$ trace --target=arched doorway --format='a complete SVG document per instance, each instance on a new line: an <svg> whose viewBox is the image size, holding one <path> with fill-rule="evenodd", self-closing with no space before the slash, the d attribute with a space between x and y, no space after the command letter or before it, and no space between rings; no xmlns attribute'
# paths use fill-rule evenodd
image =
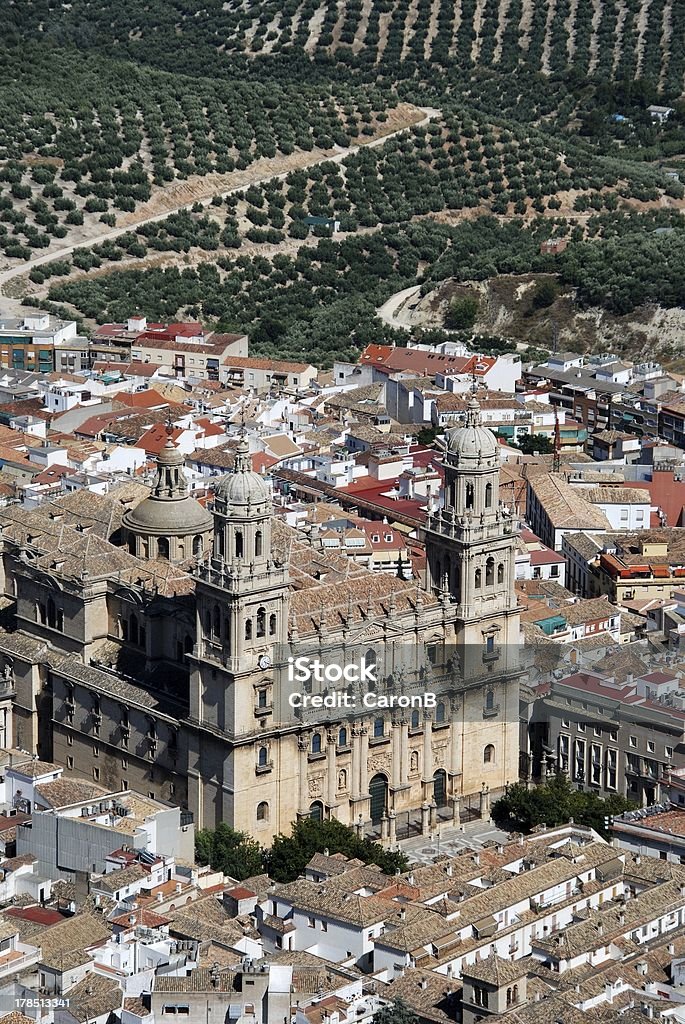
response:
<svg viewBox="0 0 685 1024"><path fill-rule="evenodd" d="M379 823L387 809L388 783L387 777L381 774L377 774L372 779L369 786L371 809L371 819L373 823Z"/></svg>
<svg viewBox="0 0 685 1024"><path fill-rule="evenodd" d="M319 821L323 821L323 806L320 801L316 801L310 805L309 815L312 820Z"/></svg>
<svg viewBox="0 0 685 1024"><path fill-rule="evenodd" d="M442 769L435 772L433 780L433 799L438 807L444 807L447 803L447 787L446 772Z"/></svg>

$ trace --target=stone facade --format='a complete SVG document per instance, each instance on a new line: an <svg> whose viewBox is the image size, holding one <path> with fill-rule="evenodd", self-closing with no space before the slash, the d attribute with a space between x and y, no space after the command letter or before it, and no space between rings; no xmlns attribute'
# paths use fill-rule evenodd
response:
<svg viewBox="0 0 685 1024"><path fill-rule="evenodd" d="M424 585L370 572L338 555L319 552L296 540L294 532L273 517L269 485L251 470L246 440L238 445L234 470L215 487L213 534L205 549L181 564L140 557L145 552L129 542L136 513L116 491L102 499L80 492L30 512L10 508L0 513L4 589L16 609L16 631L0 635L0 651L12 656L14 677L32 690L14 716L27 748L114 788L128 788L187 807L200 827L224 821L267 842L299 816L333 817L364 829L371 825L392 843L400 815L420 810L424 832L436 826L439 807L458 820L463 800L470 798L487 814L490 797L518 778L518 617L514 592L515 524L498 502L498 452L492 433L480 425L478 406L472 401L465 426L451 433L446 459L446 507L430 515L424 528L429 573ZM299 716L286 709L282 664L288 653L315 652L324 662L342 650L380 668L377 694L396 706L372 708L361 702L354 708ZM435 692L435 707L397 706L399 694Z"/></svg>

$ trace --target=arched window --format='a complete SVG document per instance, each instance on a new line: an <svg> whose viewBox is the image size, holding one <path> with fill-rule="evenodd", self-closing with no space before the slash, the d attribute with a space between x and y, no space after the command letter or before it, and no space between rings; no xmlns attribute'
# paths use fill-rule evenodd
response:
<svg viewBox="0 0 685 1024"><path fill-rule="evenodd" d="M55 628L56 626L56 608L55 603L52 597L49 597L47 603L47 623L50 627Z"/></svg>
<svg viewBox="0 0 685 1024"><path fill-rule="evenodd" d="M211 634L211 614L208 608L205 613L204 622L204 627L205 635L208 636Z"/></svg>
<svg viewBox="0 0 685 1024"><path fill-rule="evenodd" d="M130 554L136 556L137 547L136 536L131 533L128 538L128 549Z"/></svg>
<svg viewBox="0 0 685 1024"><path fill-rule="evenodd" d="M252 619L246 619L245 624L245 640L252 640Z"/></svg>
<svg viewBox="0 0 685 1024"><path fill-rule="evenodd" d="M269 617L269 635L273 637L276 633L277 625L277 618L275 613L272 613Z"/></svg>
<svg viewBox="0 0 685 1024"><path fill-rule="evenodd" d="M262 530L257 530L255 534L255 540L254 549L255 557L260 557L262 554Z"/></svg>
<svg viewBox="0 0 685 1024"><path fill-rule="evenodd" d="M131 614L129 622L129 636L130 642L137 645L139 642L139 623L136 614Z"/></svg>
<svg viewBox="0 0 685 1024"><path fill-rule="evenodd" d="M371 667L376 665L377 661L376 651L371 648L367 650L364 656L364 663L368 670Z"/></svg>
<svg viewBox="0 0 685 1024"><path fill-rule="evenodd" d="M345 769L341 769L338 773L337 787L338 791L344 791L347 787L347 773Z"/></svg>
<svg viewBox="0 0 685 1024"><path fill-rule="evenodd" d="M322 742L320 733L314 733L312 737L311 747L311 751L313 754L317 754L321 753L321 748Z"/></svg>
<svg viewBox="0 0 685 1024"><path fill-rule="evenodd" d="M217 532L216 536L219 556L223 558L225 554L225 544L224 533L223 528Z"/></svg>
<svg viewBox="0 0 685 1024"><path fill-rule="evenodd" d="M465 493L465 505L466 509L473 509L474 505L474 484L470 482L466 484Z"/></svg>
<svg viewBox="0 0 685 1024"><path fill-rule="evenodd" d="M495 760L495 748L492 744L488 744L484 749L483 756L483 764L493 764Z"/></svg>
<svg viewBox="0 0 685 1024"><path fill-rule="evenodd" d="M264 822L269 822L269 804L265 801L261 801L257 806L256 817L257 821Z"/></svg>
<svg viewBox="0 0 685 1024"><path fill-rule="evenodd" d="M169 559L169 542L167 538L161 537L157 541L157 556L161 559Z"/></svg>
<svg viewBox="0 0 685 1024"><path fill-rule="evenodd" d="M213 612L213 633L216 637L220 637L221 629L221 615L219 606L215 604Z"/></svg>
<svg viewBox="0 0 685 1024"><path fill-rule="evenodd" d="M498 565L497 576L497 582L500 586L504 581L504 564L500 562Z"/></svg>
<svg viewBox="0 0 685 1024"><path fill-rule="evenodd" d="M374 737L378 738L383 737L385 732L384 721L382 718L375 718L373 725L373 733Z"/></svg>
<svg viewBox="0 0 685 1024"><path fill-rule="evenodd" d="M418 729L420 726L420 714L418 710L414 709L411 714L411 729Z"/></svg>
<svg viewBox="0 0 685 1024"><path fill-rule="evenodd" d="M494 690L488 690L486 696L486 710L494 710Z"/></svg>
<svg viewBox="0 0 685 1024"><path fill-rule="evenodd" d="M256 637L264 637L266 634L266 612L264 607L260 607L257 612L256 621Z"/></svg>
<svg viewBox="0 0 685 1024"><path fill-rule="evenodd" d="M490 557L486 561L486 573L485 580L486 586L492 586L494 583L495 575L494 577L495 569L495 565L494 558Z"/></svg>
<svg viewBox="0 0 685 1024"><path fill-rule="evenodd" d="M482 582L482 572L480 568L476 568L475 572L475 576L474 583L475 589L480 589Z"/></svg>
<svg viewBox="0 0 685 1024"><path fill-rule="evenodd" d="M236 530L234 544L235 542L235 554L236 558L243 558L243 534L241 530Z"/></svg>
<svg viewBox="0 0 685 1024"><path fill-rule="evenodd" d="M184 640L183 647L184 653L192 653L193 649L193 641L190 635L186 634Z"/></svg>
<svg viewBox="0 0 685 1024"><path fill-rule="evenodd" d="M203 548L203 537L200 535L196 535L193 540L193 555L198 556L202 554Z"/></svg>
<svg viewBox="0 0 685 1024"><path fill-rule="evenodd" d="M267 766L268 762L268 750L266 746L261 746L258 751L258 766L263 767Z"/></svg>
<svg viewBox="0 0 685 1024"><path fill-rule="evenodd" d="M493 491L493 487L492 483L488 482L485 488L485 508L492 508Z"/></svg>
<svg viewBox="0 0 685 1024"><path fill-rule="evenodd" d="M437 704L435 715L435 719L436 723L443 723L445 720L445 704L441 702Z"/></svg>
<svg viewBox="0 0 685 1024"><path fill-rule="evenodd" d="M348 738L347 729L343 727L339 730L338 739L338 744L341 748L347 746Z"/></svg>
<svg viewBox="0 0 685 1024"><path fill-rule="evenodd" d="M320 801L316 801L310 805L309 815L312 820L319 821L323 821L323 806Z"/></svg>

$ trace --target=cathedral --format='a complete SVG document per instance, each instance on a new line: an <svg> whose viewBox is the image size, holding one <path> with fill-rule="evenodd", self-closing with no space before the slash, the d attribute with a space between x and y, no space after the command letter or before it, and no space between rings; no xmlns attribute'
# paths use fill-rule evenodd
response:
<svg viewBox="0 0 685 1024"><path fill-rule="evenodd" d="M423 530L427 569L422 584L372 572L341 555L316 551L273 514L270 482L252 470L246 437L239 438L233 470L216 482L211 513L188 495L181 454L170 442L161 452L152 494L136 482L101 497L81 490L31 510L10 507L0 511L5 630L0 631L0 726L5 725L5 745L27 750L116 791L130 789L182 806L201 828L225 822L266 844L299 817L334 818L391 843L411 815L427 833L440 818L458 821L465 808L487 809L488 799L518 778L518 615L514 590L516 522L499 501L499 453L493 433L481 424L478 403L472 398L463 425L447 433L443 506L429 512ZM376 669L373 700L305 715L288 704L283 664L304 653L323 662L342 653ZM435 694L430 707L402 696L422 690Z"/></svg>

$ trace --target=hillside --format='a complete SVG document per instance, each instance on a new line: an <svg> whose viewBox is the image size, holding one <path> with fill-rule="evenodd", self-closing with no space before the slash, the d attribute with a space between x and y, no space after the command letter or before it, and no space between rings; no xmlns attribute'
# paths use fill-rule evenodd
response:
<svg viewBox="0 0 685 1024"><path fill-rule="evenodd" d="M633 214L658 214L680 248L685 171L685 107L683 103L685 6L673 0L429 0L266 0L213 0L192 5L185 0L33 2L29 5L0 0L5 31L0 47L5 72L0 99L0 294L40 305L50 301L92 319L124 314L134 300L151 315L198 316L248 331L264 352L298 353L308 344L326 361L339 351L354 351L373 324L373 310L396 289L417 282L440 282L473 271L492 284L498 273L548 272L556 268L538 257L541 240L562 234L572 239L564 273L585 304L621 315L632 303L681 302L677 282L668 291L652 272L653 252L630 264L642 287L606 285L595 257L609 252L612 233L622 235ZM672 113L662 123L649 115L650 103L666 105ZM604 326L588 327L588 345L602 344ZM330 228L311 222L322 219L341 228L333 240ZM611 266L625 266L621 242ZM490 217L496 219L499 242L492 243ZM276 319L278 330L264 331L263 321ZM362 281L354 273L360 262L368 268ZM270 284L258 303L260 281Z"/></svg>

